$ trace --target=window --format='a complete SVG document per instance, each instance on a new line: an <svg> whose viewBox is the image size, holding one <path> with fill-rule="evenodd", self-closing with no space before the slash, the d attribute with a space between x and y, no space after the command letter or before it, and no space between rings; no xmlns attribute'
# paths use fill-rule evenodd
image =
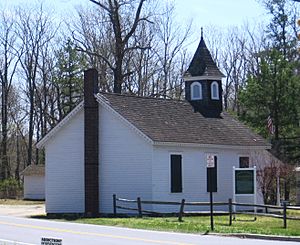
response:
<svg viewBox="0 0 300 245"><path fill-rule="evenodd" d="M219 87L217 82L215 80L213 83L212 81L211 88L211 99L219 100Z"/></svg>
<svg viewBox="0 0 300 245"><path fill-rule="evenodd" d="M239 157L239 167L242 168L247 168L251 167L249 165L249 157L247 156L242 156L244 157Z"/></svg>
<svg viewBox="0 0 300 245"><path fill-rule="evenodd" d="M217 192L217 156L214 156L214 168L207 168L207 192L213 191L211 192Z"/></svg>
<svg viewBox="0 0 300 245"><path fill-rule="evenodd" d="M201 83L197 82L193 82L195 83L192 83L191 88L191 99L194 100L198 100L202 99L202 87Z"/></svg>
<svg viewBox="0 0 300 245"><path fill-rule="evenodd" d="M182 191L182 156L180 155L173 155L173 154L169 157L171 157L170 162L171 160L171 192L174 193L181 193Z"/></svg>

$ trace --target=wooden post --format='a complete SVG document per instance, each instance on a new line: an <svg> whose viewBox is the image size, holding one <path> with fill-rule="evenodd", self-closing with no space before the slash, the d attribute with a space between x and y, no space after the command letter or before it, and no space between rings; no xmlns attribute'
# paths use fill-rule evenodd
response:
<svg viewBox="0 0 300 245"><path fill-rule="evenodd" d="M116 194L113 194L113 213L115 218L117 215L117 208L116 205L117 207L116 202L117 202L116 198Z"/></svg>
<svg viewBox="0 0 300 245"><path fill-rule="evenodd" d="M233 199L229 198L228 203L229 207L228 205L229 213L229 226L233 225L232 224L232 200Z"/></svg>
<svg viewBox="0 0 300 245"><path fill-rule="evenodd" d="M142 218L142 211L141 200L139 196L137 199L138 213L138 217L141 218Z"/></svg>
<svg viewBox="0 0 300 245"><path fill-rule="evenodd" d="M178 221L181 222L182 222L183 213L184 211L185 199L182 199L180 207L180 210L178 216Z"/></svg>
<svg viewBox="0 0 300 245"><path fill-rule="evenodd" d="M286 215L287 207L287 203L285 200L283 203L283 215L284 227L286 230L287 226L287 213Z"/></svg>
<svg viewBox="0 0 300 245"><path fill-rule="evenodd" d="M214 224L213 209L213 194L211 190L210 192L210 216L211 230L214 231Z"/></svg>

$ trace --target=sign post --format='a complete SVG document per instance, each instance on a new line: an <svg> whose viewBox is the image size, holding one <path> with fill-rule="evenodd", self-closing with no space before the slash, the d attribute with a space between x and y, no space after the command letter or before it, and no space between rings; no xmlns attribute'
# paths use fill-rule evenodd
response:
<svg viewBox="0 0 300 245"><path fill-rule="evenodd" d="M213 173L212 171L214 167L215 169L215 156L210 154L208 154L207 157L207 170L208 174L207 176L208 180L207 182L209 183L208 188L210 195L210 217L211 229L213 232L214 228L213 211Z"/></svg>

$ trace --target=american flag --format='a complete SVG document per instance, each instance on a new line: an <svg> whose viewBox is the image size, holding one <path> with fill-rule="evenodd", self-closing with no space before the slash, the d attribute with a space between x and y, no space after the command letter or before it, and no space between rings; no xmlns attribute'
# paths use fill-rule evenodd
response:
<svg viewBox="0 0 300 245"><path fill-rule="evenodd" d="M273 121L270 115L269 115L267 119L267 126L270 134L273 135L274 135L275 131L275 126L273 125Z"/></svg>

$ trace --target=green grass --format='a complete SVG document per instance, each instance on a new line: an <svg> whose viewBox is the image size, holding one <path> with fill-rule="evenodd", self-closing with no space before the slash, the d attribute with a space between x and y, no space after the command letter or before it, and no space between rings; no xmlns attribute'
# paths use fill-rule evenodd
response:
<svg viewBox="0 0 300 245"><path fill-rule="evenodd" d="M173 217L161 218L152 218L148 217L140 218L83 218L75 220L75 222L99 225L103 225L123 227L154 230L193 233L198 233L202 234L210 231L210 217L202 217L184 217L183 222L178 222L177 218ZM236 221L233 221L232 226L229 226L229 220L228 216L215 216L215 228L214 232L219 233L224 233L228 234L233 233L246 233L257 234L272 235L295 236L300 236L300 221L288 220L288 229L283 229L283 220L269 217L257 217L257 221L254 221L253 216L243 215L238 215Z"/></svg>
<svg viewBox="0 0 300 245"><path fill-rule="evenodd" d="M300 210L287 210L287 215L290 216L296 217L300 218Z"/></svg>

